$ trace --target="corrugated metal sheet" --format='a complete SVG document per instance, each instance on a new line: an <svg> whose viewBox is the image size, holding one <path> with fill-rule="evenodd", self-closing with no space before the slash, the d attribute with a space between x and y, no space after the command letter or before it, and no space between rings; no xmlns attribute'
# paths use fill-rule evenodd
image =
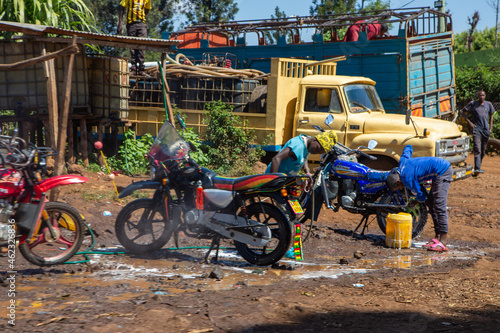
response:
<svg viewBox="0 0 500 333"><path fill-rule="evenodd" d="M61 36L66 36L66 38L59 38L58 42L74 36L78 37L77 43L82 44L90 44L129 48L138 48L161 52L166 52L171 50L172 46L177 45L179 41L163 39L143 38L123 36L110 35L95 33L70 30L47 26L21 23L4 21L0 21L0 30L4 31L19 32L27 35L36 36L35 39L43 40L45 38L49 38L52 40L53 38L48 37L48 34L55 34Z"/></svg>

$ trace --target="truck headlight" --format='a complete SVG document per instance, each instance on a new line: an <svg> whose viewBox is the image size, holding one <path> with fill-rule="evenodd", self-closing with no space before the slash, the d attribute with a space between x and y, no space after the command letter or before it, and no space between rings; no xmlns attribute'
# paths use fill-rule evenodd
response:
<svg viewBox="0 0 500 333"><path fill-rule="evenodd" d="M470 148L470 137L466 137L464 141L464 151L468 151Z"/></svg>

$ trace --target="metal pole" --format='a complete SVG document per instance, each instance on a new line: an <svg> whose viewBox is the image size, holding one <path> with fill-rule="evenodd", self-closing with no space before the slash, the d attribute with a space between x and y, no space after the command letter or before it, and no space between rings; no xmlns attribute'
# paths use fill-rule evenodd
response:
<svg viewBox="0 0 500 333"><path fill-rule="evenodd" d="M446 31L446 20L444 16L442 18L441 16L439 20L440 24L440 31L441 33ZM441 13L445 14L445 0L440 0L442 1L442 5L440 9Z"/></svg>

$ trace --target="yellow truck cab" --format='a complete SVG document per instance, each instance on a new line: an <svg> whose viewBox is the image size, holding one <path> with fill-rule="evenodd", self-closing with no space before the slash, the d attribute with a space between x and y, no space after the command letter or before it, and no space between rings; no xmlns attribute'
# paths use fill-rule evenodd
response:
<svg viewBox="0 0 500 333"><path fill-rule="evenodd" d="M316 125L325 127L324 122L326 115L330 113L334 116L334 122L330 126L336 131L339 141L349 147L354 148L362 145L367 146L369 140L374 139L378 141L378 146L369 153L377 157L376 161L363 160L363 163L375 168L387 170L396 166L405 145L410 144L414 147L414 156L437 156L448 160L456 167L455 177L462 178L471 173L472 166L466 167L464 162L468 154L470 143L470 137L463 133L455 123L441 120L418 117L413 117L410 124L406 124L406 115L386 114L375 89L375 82L369 79L360 77L332 76L311 75L302 79L300 86L298 107L295 114L294 127L293 131L295 135L305 134L314 136L317 132L311 126Z"/></svg>

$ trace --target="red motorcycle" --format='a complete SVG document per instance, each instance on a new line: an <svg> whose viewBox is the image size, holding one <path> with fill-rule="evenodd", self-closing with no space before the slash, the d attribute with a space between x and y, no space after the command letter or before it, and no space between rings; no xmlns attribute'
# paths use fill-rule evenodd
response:
<svg viewBox="0 0 500 333"><path fill-rule="evenodd" d="M68 204L60 202L49 202L47 198L47 191L59 186L87 182L87 178L74 175L65 175L42 179L46 172L46 157L57 155L57 150L49 147L37 147L31 143L27 145L25 141L17 136L17 129L12 136L0 135L0 245L8 248L9 262L13 265L16 243L18 242L20 251L24 258L35 265L44 266L60 264L65 262L73 256L80 248L84 235L84 226L82 217L76 209Z"/></svg>

